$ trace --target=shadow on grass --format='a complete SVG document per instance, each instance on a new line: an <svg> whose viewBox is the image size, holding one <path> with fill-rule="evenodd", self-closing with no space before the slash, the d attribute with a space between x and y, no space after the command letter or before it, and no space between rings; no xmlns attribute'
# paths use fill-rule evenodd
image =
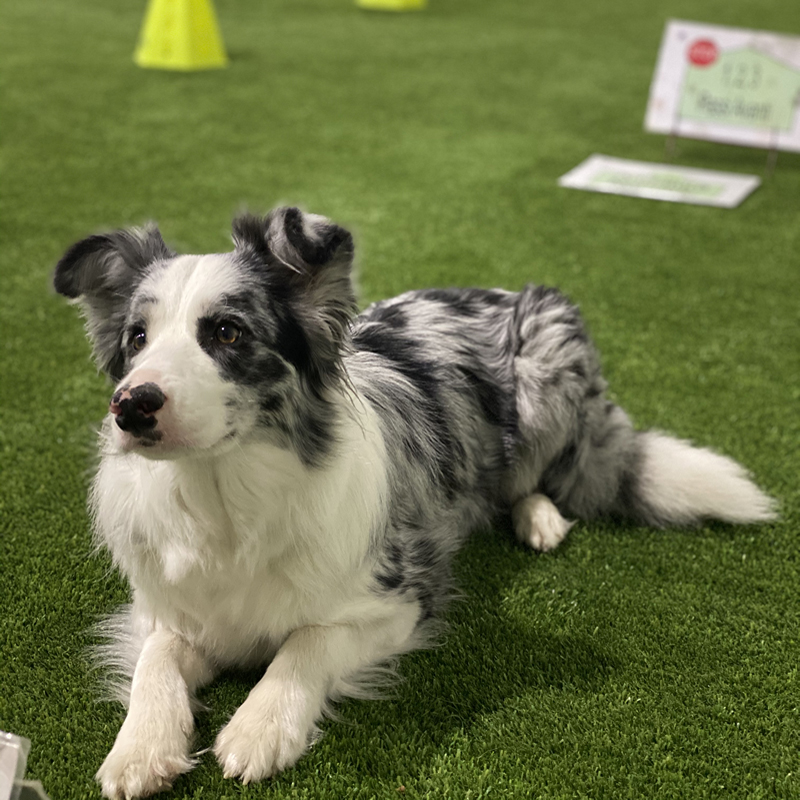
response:
<svg viewBox="0 0 800 800"><path fill-rule="evenodd" d="M404 764L416 773L452 744L454 737L466 736L487 717L509 705L534 703L536 694L565 691L581 694L595 690L617 669L614 658L597 645L587 630L585 634L547 628L532 607L530 625L504 610L503 597L521 570L529 571L540 557L515 542L502 523L493 531L476 534L459 557L456 571L461 597L453 603L447 616L448 628L437 647L402 657L399 670L402 678L380 701L344 701L337 709L339 719L323 723L325 737L294 768L268 782L270 796L281 796L281 786L292 791L304 786L312 793L322 770L350 781L393 782ZM197 747L210 747L216 734L264 672L252 671L245 673L226 673L204 692L201 699L213 709L198 719ZM200 768L175 785L189 795L215 784L222 785L220 771L211 754L205 754ZM544 558L561 559L557 553Z"/></svg>

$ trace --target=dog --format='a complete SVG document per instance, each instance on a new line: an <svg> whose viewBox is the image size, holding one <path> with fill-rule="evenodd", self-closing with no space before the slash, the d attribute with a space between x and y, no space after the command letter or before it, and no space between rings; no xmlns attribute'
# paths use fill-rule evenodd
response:
<svg viewBox="0 0 800 800"><path fill-rule="evenodd" d="M733 460L655 431L636 432L624 411L606 398L598 357L574 304L556 290L530 284L520 292L475 289L421 290L373 304L358 316L351 275L354 247L350 233L325 218L283 206L262 217L244 214L233 221L233 252L198 256L172 253L154 226L90 236L71 247L56 266L54 288L81 305L97 364L116 384L100 436L101 461L88 499L97 540L130 583L133 602L106 623L102 658L123 677L118 690L129 711L113 746L97 774L105 798L131 800L163 790L197 762L191 751L196 691L226 667L266 667L263 676L218 735L213 749L226 777L257 782L296 763L318 734L317 724L338 698L364 695L383 664L429 641L452 591L451 561L471 530L510 510L516 537L536 551L550 551L565 537L573 518L617 517L650 526L691 525L706 517L748 524L775 519L775 505Z"/></svg>

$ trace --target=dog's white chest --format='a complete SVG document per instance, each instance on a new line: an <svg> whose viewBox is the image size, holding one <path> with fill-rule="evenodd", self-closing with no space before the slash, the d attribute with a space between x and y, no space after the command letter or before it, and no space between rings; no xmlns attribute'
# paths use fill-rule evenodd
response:
<svg viewBox="0 0 800 800"><path fill-rule="evenodd" d="M323 623L336 618L343 608L368 591L369 569L363 558L370 523L353 514L354 502L323 505L322 500L338 495L319 485L306 492L276 491L267 477L261 476L257 491L252 484L200 470L187 477L168 462L150 462L138 457L104 459L94 486L92 501L99 535L134 588L135 605L156 624L174 628L194 638L221 661L246 662L266 642L279 642L297 626ZM344 542L337 534L347 534Z"/></svg>

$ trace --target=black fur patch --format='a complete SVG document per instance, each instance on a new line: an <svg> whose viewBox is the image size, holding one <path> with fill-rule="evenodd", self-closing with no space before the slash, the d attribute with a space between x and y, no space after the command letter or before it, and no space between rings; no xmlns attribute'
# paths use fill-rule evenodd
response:
<svg viewBox="0 0 800 800"><path fill-rule="evenodd" d="M288 208L285 212L284 222L286 235L289 241L306 264L317 267L327 264L342 247L346 246L351 255L353 250L351 234L347 231L336 225L329 223L319 232L319 239L308 238L304 230L302 212L296 208Z"/></svg>

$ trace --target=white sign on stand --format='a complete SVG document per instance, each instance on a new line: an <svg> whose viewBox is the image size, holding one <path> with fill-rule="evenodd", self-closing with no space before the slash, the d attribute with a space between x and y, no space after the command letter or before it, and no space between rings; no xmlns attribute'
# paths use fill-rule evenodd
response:
<svg viewBox="0 0 800 800"><path fill-rule="evenodd" d="M800 151L800 37L759 31L672 20L666 26L651 87L644 128L651 132L777 150Z"/></svg>

